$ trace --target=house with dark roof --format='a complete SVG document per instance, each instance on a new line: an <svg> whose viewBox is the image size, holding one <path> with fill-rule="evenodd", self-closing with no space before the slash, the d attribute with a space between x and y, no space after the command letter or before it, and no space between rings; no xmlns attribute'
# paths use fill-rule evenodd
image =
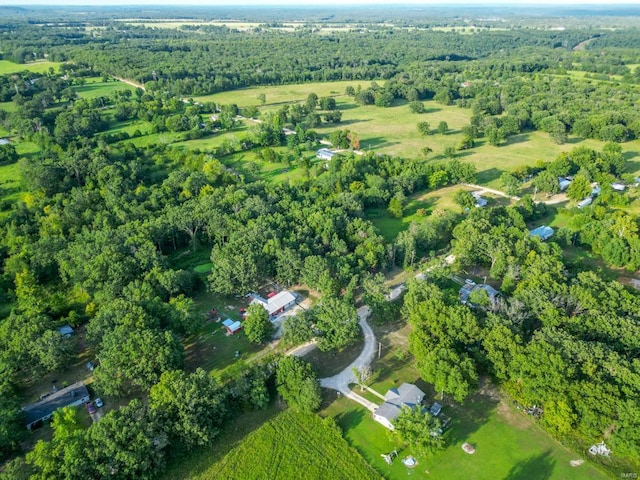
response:
<svg viewBox="0 0 640 480"><path fill-rule="evenodd" d="M84 383L80 381L57 391L49 395L37 402L23 407L22 410L26 415L26 425L29 430L35 427L41 426L44 422L50 419L55 411L58 409L70 406L77 406L89 402L90 396L88 391Z"/></svg>
<svg viewBox="0 0 640 480"><path fill-rule="evenodd" d="M420 388L413 384L403 383L400 387L390 389L385 395L385 402L373 412L373 419L380 423L390 430L394 430L393 422L399 415L403 407L414 408L421 407L425 394Z"/></svg>

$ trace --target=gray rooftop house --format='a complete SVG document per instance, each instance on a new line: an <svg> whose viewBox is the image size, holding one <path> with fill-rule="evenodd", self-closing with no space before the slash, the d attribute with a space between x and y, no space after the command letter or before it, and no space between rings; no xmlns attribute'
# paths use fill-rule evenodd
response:
<svg viewBox="0 0 640 480"><path fill-rule="evenodd" d="M45 421L49 420L57 409L69 406L77 406L81 404L89 402L90 396L86 387L82 381L80 381L49 395L37 402L23 407L22 410L26 415L26 425L29 430L40 425Z"/></svg>
<svg viewBox="0 0 640 480"><path fill-rule="evenodd" d="M529 232L531 236L535 236L539 237L543 242L552 236L553 236L554 232L553 228L543 225L541 226L531 230Z"/></svg>
<svg viewBox="0 0 640 480"><path fill-rule="evenodd" d="M466 283L459 291L459 295L461 303L465 304L474 305L469 300L469 298L473 292L480 290L484 290L486 292L490 302L492 306L497 302L497 298L500 296L500 292L495 289L490 285L485 284Z"/></svg>
<svg viewBox="0 0 640 480"><path fill-rule="evenodd" d="M420 406L425 394L420 388L413 384L403 383L400 387L390 389L385 395L386 402L374 411L373 418L390 430L394 430L393 422L398 416L403 406L414 408Z"/></svg>

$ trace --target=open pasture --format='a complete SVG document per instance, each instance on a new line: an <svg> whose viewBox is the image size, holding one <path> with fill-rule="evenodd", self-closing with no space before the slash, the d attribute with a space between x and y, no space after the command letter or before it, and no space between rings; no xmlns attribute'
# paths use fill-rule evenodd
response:
<svg viewBox="0 0 640 480"><path fill-rule="evenodd" d="M25 71L25 70L37 73L47 73L52 67L56 72L61 64L59 62L39 61L22 64L15 63L7 60L0 60L0 75L5 75Z"/></svg>

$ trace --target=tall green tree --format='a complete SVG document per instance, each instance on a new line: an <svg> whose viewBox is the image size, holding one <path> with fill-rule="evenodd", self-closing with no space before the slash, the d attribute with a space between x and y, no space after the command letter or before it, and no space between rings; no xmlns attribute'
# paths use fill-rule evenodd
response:
<svg viewBox="0 0 640 480"><path fill-rule="evenodd" d="M315 373L310 364L299 358L294 356L285 356L278 360L276 372L276 381L278 392L283 399L293 408L306 412L312 412L318 409L321 403L320 386Z"/></svg>
<svg viewBox="0 0 640 480"><path fill-rule="evenodd" d="M243 322L243 329L248 339L253 343L260 343L267 339L273 331L274 327L269 318L269 315L267 311L262 305L256 304L252 304L247 309L246 316Z"/></svg>

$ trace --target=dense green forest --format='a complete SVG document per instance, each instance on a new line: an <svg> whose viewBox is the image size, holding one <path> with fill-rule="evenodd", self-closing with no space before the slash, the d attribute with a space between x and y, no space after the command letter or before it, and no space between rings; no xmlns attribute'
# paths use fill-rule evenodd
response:
<svg viewBox="0 0 640 480"><path fill-rule="evenodd" d="M277 394L294 409L312 413L320 406L320 390L314 372L304 363L272 355L219 372L187 367L188 340L207 328L197 299L204 294L221 299L240 297L274 282L281 286L302 285L320 297L310 309L285 323L282 344L296 345L316 337L320 351L339 350L358 340L356 304L368 303L378 317L399 315L411 325L410 352L424 380L459 402L474 391L481 377L491 377L515 401L544 410L538 422L554 436L582 447L605 439L617 457L612 472L640 464L639 296L636 292L569 257L571 251L590 252L608 272L636 272L640 267L640 241L634 184L638 172L624 146L640 138L640 49L637 28L522 28L516 24L468 32L436 30L428 26L460 27L455 21L378 23L365 16L340 30L322 30L329 22L310 13L310 21L286 31L265 14L246 30L204 22L172 28L120 21L126 12L95 14L95 20L41 26L42 14L13 11L0 28L0 55L18 69L0 76L0 136L10 139L0 146L0 457L5 462L2 478L153 478L192 449L212 444L233 416L268 406ZM568 144L566 153L502 172L500 179L513 204L475 209L472 195L455 195L460 208L425 210L389 241L374 220L382 211L402 220L409 197L479 180L476 169L464 156L482 143L501 149L520 134L542 131L554 145ZM407 104L414 114L425 113L425 102L463 110L470 119L457 133L461 140L441 156L430 158L428 147L408 158L361 151L357 133L350 130L336 97L380 109ZM28 435L20 407L33 399L25 393L46 374L67 372L78 357L76 340L61 338L56 328L67 324L84 331L85 345L99 360L93 373L93 392L123 403L87 428L75 409L57 411L48 438ZM195 101L191 97L247 87L334 81L367 81L326 97L310 94L305 101L269 104L263 94L259 106ZM528 233L529 226L559 210L533 197L559 193L558 176L573 178L567 201L578 201L590 195L595 181L603 188L589 208L563 208L567 221L546 244ZM450 253L456 257L452 266L432 268L425 281L411 281L401 310L385 302L384 273L405 269L411 272ZM496 304L477 298L474 305L461 305L449 277L480 268L504 296ZM281 182L236 168L233 160L245 152L268 164L284 164L299 175ZM259 314L246 336L260 347L272 333ZM323 140L344 151L326 164L313 157ZM211 149L183 148L180 142L231 135ZM420 122L414 136L447 135L450 127ZM81 95L96 79L110 89L95 95ZM28 68L44 60L57 63L43 74ZM570 144L579 141L601 142L599 149ZM629 187L623 194L611 189L617 180ZM204 274L193 269L203 261L211 263ZM129 89L114 77L138 83Z"/></svg>

